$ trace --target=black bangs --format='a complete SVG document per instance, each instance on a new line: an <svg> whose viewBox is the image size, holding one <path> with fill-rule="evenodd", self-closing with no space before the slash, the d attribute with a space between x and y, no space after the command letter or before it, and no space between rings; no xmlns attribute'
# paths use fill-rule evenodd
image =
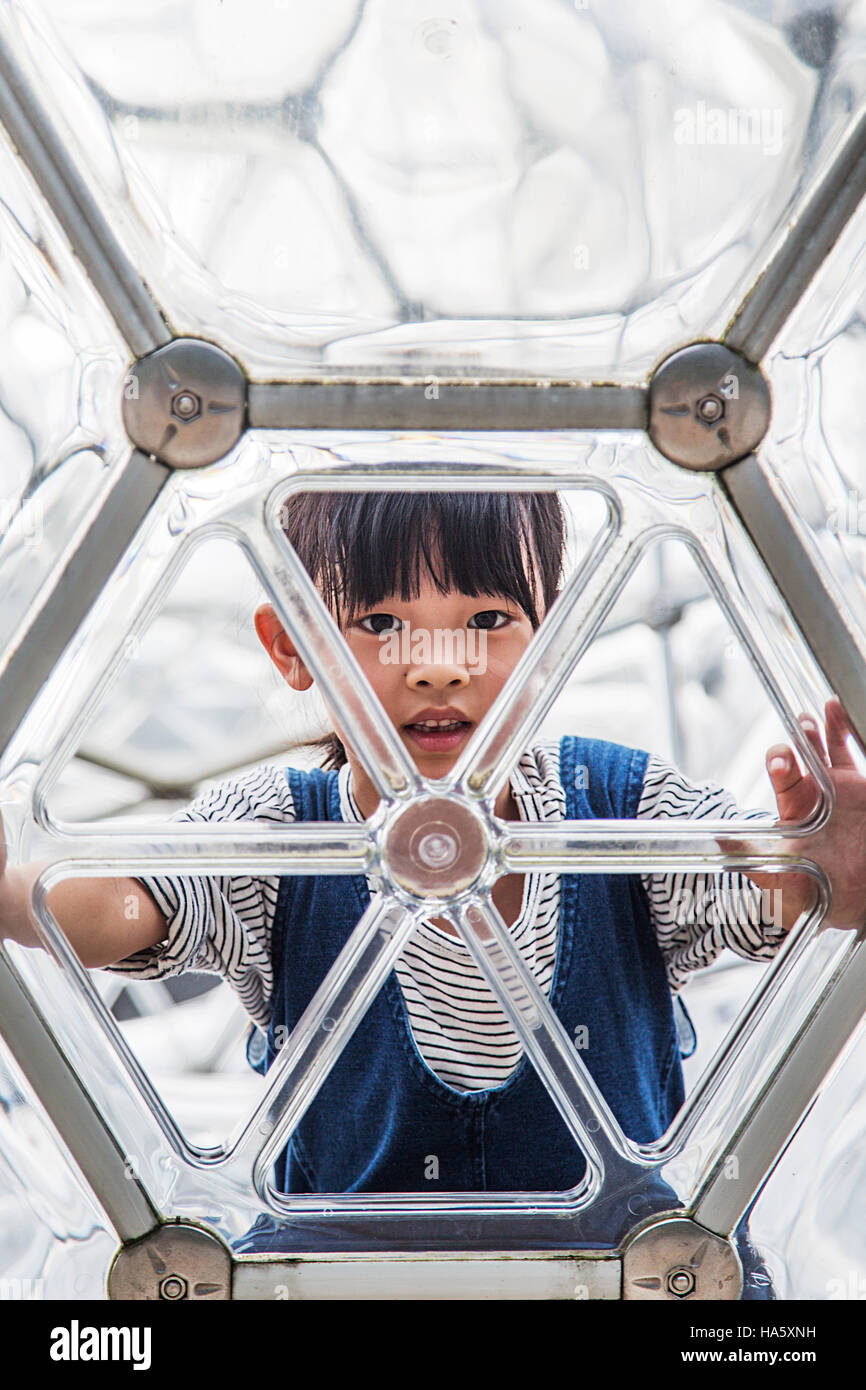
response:
<svg viewBox="0 0 866 1390"><path fill-rule="evenodd" d="M491 594L509 598L526 613L535 628L557 594L563 559L565 519L556 493L320 493L292 494L281 507L281 526L340 624L360 611L376 606L385 596L396 592L404 602L416 598L427 575L443 594L453 589L468 595Z"/></svg>

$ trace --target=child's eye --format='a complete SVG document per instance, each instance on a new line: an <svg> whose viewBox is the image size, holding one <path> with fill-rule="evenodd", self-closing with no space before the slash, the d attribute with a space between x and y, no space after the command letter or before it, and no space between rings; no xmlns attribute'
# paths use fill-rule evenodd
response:
<svg viewBox="0 0 866 1390"><path fill-rule="evenodd" d="M402 625L401 620L394 615L383 613L374 613L359 620L359 624L365 631L374 633L378 635L389 630L394 631L399 630Z"/></svg>
<svg viewBox="0 0 866 1390"><path fill-rule="evenodd" d="M499 610L485 610L474 615L469 621L467 626L475 626L485 630L492 630L501 626L510 619L510 615Z"/></svg>

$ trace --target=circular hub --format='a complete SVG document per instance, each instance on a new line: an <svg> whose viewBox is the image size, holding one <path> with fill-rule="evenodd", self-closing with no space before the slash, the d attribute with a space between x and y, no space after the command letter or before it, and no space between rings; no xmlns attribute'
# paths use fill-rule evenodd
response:
<svg viewBox="0 0 866 1390"><path fill-rule="evenodd" d="M231 1253L218 1237L201 1228L178 1221L164 1224L143 1238L121 1248L110 1269L108 1279L108 1295L111 1300L226 1300L231 1298Z"/></svg>
<svg viewBox="0 0 866 1390"><path fill-rule="evenodd" d="M739 354L719 343L698 343L675 352L660 365L650 383L649 435L658 450L673 462L694 470L715 470L742 458L760 444L770 422L770 391L759 369Z"/></svg>
<svg viewBox="0 0 866 1390"><path fill-rule="evenodd" d="M442 797L428 799L410 806L401 812L387 830L384 843L384 853L392 878L407 891L418 897L447 897L465 890L476 880L486 860L486 841L483 825L464 803Z"/></svg>
<svg viewBox="0 0 866 1390"><path fill-rule="evenodd" d="M701 1301L739 1299L743 1285L742 1267L736 1251L728 1241L687 1218L665 1218L637 1232L624 1251L622 1295L624 1300Z"/></svg>
<svg viewBox="0 0 866 1390"><path fill-rule="evenodd" d="M209 464L224 456L240 438L245 424L246 380L235 360L213 344L198 339L177 339L139 360L130 371L124 383L122 409L125 428L132 442L145 452L174 467L192 468Z"/></svg>

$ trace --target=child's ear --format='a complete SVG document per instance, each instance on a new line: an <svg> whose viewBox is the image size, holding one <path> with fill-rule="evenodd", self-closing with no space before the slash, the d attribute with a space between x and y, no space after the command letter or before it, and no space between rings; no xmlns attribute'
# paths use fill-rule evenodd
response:
<svg viewBox="0 0 866 1390"><path fill-rule="evenodd" d="M272 605L264 604L255 609L254 624L259 639L283 677L294 689L301 691L309 689L313 684L313 678L297 652L295 647L282 625Z"/></svg>

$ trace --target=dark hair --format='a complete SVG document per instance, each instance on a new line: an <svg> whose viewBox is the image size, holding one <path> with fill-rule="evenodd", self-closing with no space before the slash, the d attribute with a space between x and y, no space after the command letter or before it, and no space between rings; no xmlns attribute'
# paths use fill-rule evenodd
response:
<svg viewBox="0 0 866 1390"><path fill-rule="evenodd" d="M418 597L423 568L443 594L453 589L468 595L495 594L512 599L527 615L535 629L556 596L562 570L565 530L562 508L557 493L472 492L362 493L317 492L292 494L281 507L280 520L284 532L340 625L363 609L376 606L389 593L399 593L403 602ZM324 750L324 768L340 767L346 760L345 748L335 732L306 743Z"/></svg>

